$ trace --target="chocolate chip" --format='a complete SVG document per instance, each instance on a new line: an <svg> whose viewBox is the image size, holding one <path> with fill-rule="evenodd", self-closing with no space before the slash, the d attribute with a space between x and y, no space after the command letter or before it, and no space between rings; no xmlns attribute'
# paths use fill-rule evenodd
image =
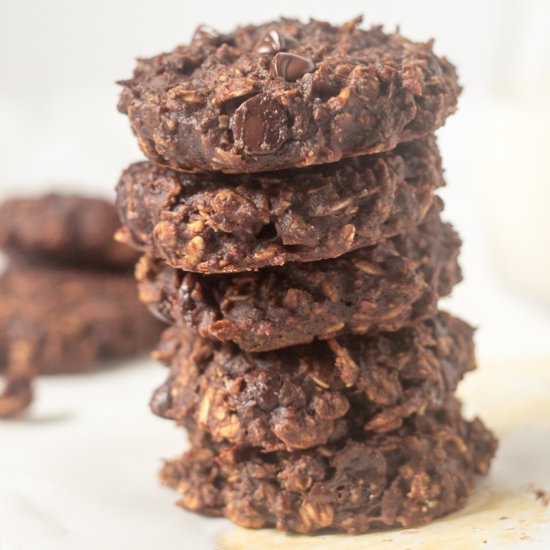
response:
<svg viewBox="0 0 550 550"><path fill-rule="evenodd" d="M287 50L298 45L298 42L293 38L285 35L276 30L271 30L266 33L261 41L257 51L263 54L274 54L278 52Z"/></svg>
<svg viewBox="0 0 550 550"><path fill-rule="evenodd" d="M275 76L279 76L290 82L294 82L306 74L315 71L315 65L311 60L295 54L280 52L273 57L271 64L271 71Z"/></svg>
<svg viewBox="0 0 550 550"><path fill-rule="evenodd" d="M280 103L267 94L259 94L245 101L235 112L232 123L232 127L237 145L245 148L250 152L258 154L270 152L279 148L288 138L289 133L288 118L286 111Z"/></svg>

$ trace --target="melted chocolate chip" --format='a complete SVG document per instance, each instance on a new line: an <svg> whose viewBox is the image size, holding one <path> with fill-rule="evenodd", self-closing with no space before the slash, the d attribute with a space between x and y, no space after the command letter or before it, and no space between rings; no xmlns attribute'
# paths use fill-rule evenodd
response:
<svg viewBox="0 0 550 550"><path fill-rule="evenodd" d="M273 57L271 64L271 73L282 78L289 82L294 82L306 74L315 71L315 65L311 60L295 54L280 52Z"/></svg>
<svg viewBox="0 0 550 550"><path fill-rule="evenodd" d="M298 42L293 38L285 35L274 29L266 33L261 41L257 51L262 54L274 54L278 52L287 50L298 45Z"/></svg>
<svg viewBox="0 0 550 550"><path fill-rule="evenodd" d="M288 118L286 111L281 104L267 94L259 94L247 100L237 109L233 118L232 127L237 144L251 152L258 154L271 152L279 148L288 138L289 133Z"/></svg>

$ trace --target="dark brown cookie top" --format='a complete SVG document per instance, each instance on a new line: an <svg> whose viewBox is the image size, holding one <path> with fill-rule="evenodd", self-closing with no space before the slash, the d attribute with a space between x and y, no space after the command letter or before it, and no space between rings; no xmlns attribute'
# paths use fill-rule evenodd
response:
<svg viewBox="0 0 550 550"><path fill-rule="evenodd" d="M228 34L222 34L205 27L198 27L189 45L179 46L171 52L140 60L131 79L121 82L123 87L118 110L127 114L143 151L153 161L181 171L218 171L228 173L260 172L335 162L345 157L390 150L399 143L432 134L455 109L460 90L454 68L446 59L437 57L432 50L432 43L414 43L399 34L385 34L379 26L366 30L359 28L361 17L338 26L315 20L304 23L295 20L283 19L258 26L241 27Z"/></svg>
<svg viewBox="0 0 550 550"><path fill-rule="evenodd" d="M191 427L192 449L178 459L166 463L160 473L161 481L181 493L178 505L189 510L215 516L223 516L244 527L255 528L274 526L279 530L303 533L313 533L330 529L355 534L392 527L408 528L427 523L462 507L471 492L477 474L486 475L497 446L496 439L480 420L466 421L461 417L459 402L451 399L441 410L408 418L397 431L380 434L371 433L351 438L345 441L300 452L263 453L259 449L225 446L214 443L203 433Z"/></svg>
<svg viewBox="0 0 550 550"><path fill-rule="evenodd" d="M434 139L430 138L405 144L388 153L350 159L336 164L295 171L254 175L231 176L206 174L185 175L147 163L135 164L125 171L117 187L117 204L123 228L117 236L120 241L165 260L169 264L186 270L206 273L239 272L292 262L306 262L335 257L354 249L375 244L384 238L408 231L422 220L433 201L434 190L443 184L441 161Z"/></svg>
<svg viewBox="0 0 550 550"><path fill-rule="evenodd" d="M156 414L182 422L189 416L215 440L258 447L265 451L306 449L344 439L359 431L387 432L397 429L408 416L438 407L451 396L464 373L475 368L473 330L469 325L444 313L440 313L434 318L396 332L340 337L265 353L248 353L231 344L221 344L194 336L184 330L167 329L155 355L172 368L168 380L155 393L150 405Z"/></svg>
<svg viewBox="0 0 550 550"><path fill-rule="evenodd" d="M375 329L392 331L436 314L438 298L449 294L456 283L462 279L457 259L460 247L460 240L449 224L442 223L437 208L433 208L422 224L409 233L388 239L372 247L363 248L333 259L310 263L288 263L281 267L267 268L255 272L215 275L204 275L171 268L161 261L145 256L139 261L136 269L140 298L156 316L168 323L190 328L202 336L224 341L232 341L246 351L265 351L308 342L316 338L324 339L349 332L362 334Z"/></svg>
<svg viewBox="0 0 550 550"><path fill-rule="evenodd" d="M153 346L161 331L161 324L153 319L138 299L133 278L128 274L78 269L46 268L31 268L12 265L0 278L0 368L9 371L12 360L21 358L22 349L35 371L40 374L63 372L77 372L91 370L99 359L130 357L145 352Z"/></svg>
<svg viewBox="0 0 550 550"><path fill-rule="evenodd" d="M112 204L104 200L78 196L50 194L45 196L32 198L14 198L0 204L0 248L8 254L17 257L24 257L25 261L110 269L131 269L137 258L132 250L114 241L114 234L119 225L116 210Z"/></svg>

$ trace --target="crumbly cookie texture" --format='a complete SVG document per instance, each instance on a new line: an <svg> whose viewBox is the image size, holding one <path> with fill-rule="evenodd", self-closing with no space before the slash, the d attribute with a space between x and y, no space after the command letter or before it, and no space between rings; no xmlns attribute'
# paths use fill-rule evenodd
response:
<svg viewBox="0 0 550 550"><path fill-rule="evenodd" d="M443 312L434 318L393 333L378 333L359 336L350 335L302 346L296 346L266 353L247 353L230 344L221 344L194 336L185 330L170 328L166 332L155 355L171 367L169 377L153 396L151 405L155 414L184 423L190 417L215 440L254 446L266 451L284 450L295 451L346 439L361 431L382 433L395 430L412 414L421 414L438 407L451 396L464 373L475 368L473 330L469 325Z"/></svg>
<svg viewBox="0 0 550 550"><path fill-rule="evenodd" d="M422 220L433 202L434 190L444 184L439 153L434 138L404 144L388 153L351 159L336 164L289 172L235 176L204 174L182 174L147 163L136 163L123 173L117 188L117 201L122 227L117 238L126 244L165 260L171 266L202 273L238 272L295 262L308 262L335 257L358 248L373 245L390 236L409 231Z"/></svg>
<svg viewBox="0 0 550 550"><path fill-rule="evenodd" d="M470 423L461 417L460 406L456 400L450 400L440 410L408 418L400 428L392 432L360 434L339 443L320 446L306 451L264 453L254 448L214 444L205 433L190 427L191 449L180 458L166 463L160 474L162 482L180 492L179 505L186 509L214 516L225 516L237 524L250 528L273 526L280 530L302 533L314 533L325 530L334 530L357 534L388 527L412 527L427 523L462 507L471 491L476 474L486 475L497 445L494 437L477 418Z"/></svg>
<svg viewBox="0 0 550 550"><path fill-rule="evenodd" d="M12 264L0 279L0 364L9 372L12 357L20 361L22 352L37 373L42 374L85 371L91 369L98 359L129 357L151 349L163 326L148 314L147 310L137 299L134 281L129 274L66 268L36 267L24 267Z"/></svg>
<svg viewBox="0 0 550 550"><path fill-rule="evenodd" d="M335 162L345 157L390 150L400 143L432 134L455 109L460 89L454 67L445 59L434 55L431 43L414 43L397 33L385 34L380 26L365 30L360 28L361 17L338 26L314 20L304 23L295 20L283 19L258 26L239 27L232 33L222 34L205 27L199 27L188 45L179 46L171 52L140 60L131 79L121 82L123 87L118 110L127 114L142 151L153 161L180 171L218 171L228 173L260 172Z"/></svg>
<svg viewBox="0 0 550 550"><path fill-rule="evenodd" d="M104 200L79 196L50 194L42 197L10 199L0 204L0 249L12 256L23 257L27 263L48 263L69 266L118 270L131 269L137 260L136 254L129 248L114 241L113 237L119 224L116 210L112 204Z"/></svg>
<svg viewBox="0 0 550 550"><path fill-rule="evenodd" d="M394 330L436 314L438 298L449 294L455 284L461 280L461 272L457 260L461 242L449 224L442 223L437 208L433 208L422 224L409 233L391 238L373 247L363 248L334 259L311 263L291 263L279 268L267 268L256 272L216 275L203 275L174 269L145 255L138 264L136 270L141 300L146 303L154 314L168 323L190 328L202 336L223 341L233 341L246 351L264 351L309 342L316 338L324 339L350 332L362 334L374 330Z"/></svg>

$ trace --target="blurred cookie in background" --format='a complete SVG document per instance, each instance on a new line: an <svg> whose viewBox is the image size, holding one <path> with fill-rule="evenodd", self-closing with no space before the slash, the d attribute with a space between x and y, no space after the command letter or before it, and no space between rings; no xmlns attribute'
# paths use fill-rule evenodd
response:
<svg viewBox="0 0 550 550"><path fill-rule="evenodd" d="M85 372L97 367L100 360L132 357L146 352L156 343L162 327L138 300L133 277L134 253L112 241L116 220L115 208L106 201L73 196L48 195L42 198L9 200L0 205L0 245L8 255L8 267L0 278L0 372L4 377L4 388L0 398L0 417L13 416L26 408L32 400L32 381L36 375L45 374Z"/></svg>
<svg viewBox="0 0 550 550"><path fill-rule="evenodd" d="M81 268L85 266L98 269L127 270L131 269L137 260L137 255L129 248L114 241L113 236L119 225L117 214L112 204L103 199L82 197L75 195L61 195L52 193L41 197L12 198L0 204L0 248L9 255L23 257L27 262L40 263L53 263Z"/></svg>

